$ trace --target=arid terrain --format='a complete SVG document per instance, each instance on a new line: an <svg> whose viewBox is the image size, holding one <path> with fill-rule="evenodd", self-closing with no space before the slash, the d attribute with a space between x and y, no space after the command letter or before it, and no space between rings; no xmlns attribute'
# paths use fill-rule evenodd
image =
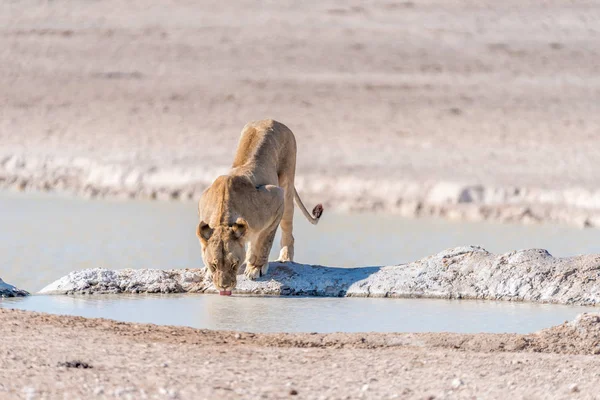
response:
<svg viewBox="0 0 600 400"><path fill-rule="evenodd" d="M297 185L307 199L323 200L328 208L341 210L377 210L412 215L438 215L450 218L532 222L555 221L587 226L600 226L599 164L600 90L599 3L583 1L423 1L321 2L173 1L152 4L142 1L29 1L0 3L0 186L20 189L67 190L86 195L197 199L201 190L229 166L241 127L250 120L272 118L282 121L296 133L299 149Z"/></svg>
<svg viewBox="0 0 600 400"><path fill-rule="evenodd" d="M599 345L600 319L596 314L531 335L501 334L312 334L255 334L198 330L190 328L128 323L0 309L0 395L1 399L93 398L260 399L300 398L305 399L433 399L475 398L496 399L588 399L597 398L600 373Z"/></svg>

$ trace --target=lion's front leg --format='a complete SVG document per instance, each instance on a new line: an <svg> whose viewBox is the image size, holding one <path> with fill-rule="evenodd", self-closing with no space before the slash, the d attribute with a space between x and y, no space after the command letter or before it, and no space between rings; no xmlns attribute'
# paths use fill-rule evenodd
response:
<svg viewBox="0 0 600 400"><path fill-rule="evenodd" d="M249 279L253 280L266 274L268 270L268 259L277 228L281 220L283 214L284 196L284 191L280 187L272 185L266 185L258 188L258 192L261 196L262 209L259 211L263 218L263 227L256 235L250 239L250 243L249 250L247 254L245 274Z"/></svg>
<svg viewBox="0 0 600 400"><path fill-rule="evenodd" d="M255 252L256 254L256 244L257 238L252 238L249 243L249 245L247 251L246 258L244 262L244 272L246 276L250 279L255 279L254 277L249 274L250 270L250 265L255 265L256 263L257 258Z"/></svg>
<svg viewBox="0 0 600 400"><path fill-rule="evenodd" d="M205 249L204 245L201 244L202 252L202 258L204 265L204 274L205 280L211 280L212 278L212 271L205 257Z"/></svg>
<svg viewBox="0 0 600 400"><path fill-rule="evenodd" d="M205 279L211 280L212 278L212 273L211 269L207 266L204 267Z"/></svg>
<svg viewBox="0 0 600 400"><path fill-rule="evenodd" d="M259 234L255 242L251 243L249 256L246 261L246 265L245 274L249 279L254 280L265 275L268 271L268 259L272 246L276 232L277 224L275 224L266 231Z"/></svg>

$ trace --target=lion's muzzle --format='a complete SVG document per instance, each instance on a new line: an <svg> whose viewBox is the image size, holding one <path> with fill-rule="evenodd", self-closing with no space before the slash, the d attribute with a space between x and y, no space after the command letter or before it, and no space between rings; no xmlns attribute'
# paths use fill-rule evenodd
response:
<svg viewBox="0 0 600 400"><path fill-rule="evenodd" d="M230 295L231 292L235 287L237 283L235 272L229 271L224 271L217 269L213 275L213 283L216 289L222 292L229 292Z"/></svg>

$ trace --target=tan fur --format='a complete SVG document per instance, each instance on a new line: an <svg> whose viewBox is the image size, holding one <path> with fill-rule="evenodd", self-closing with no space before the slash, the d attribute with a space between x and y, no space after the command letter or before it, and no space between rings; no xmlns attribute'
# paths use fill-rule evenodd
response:
<svg viewBox="0 0 600 400"><path fill-rule="evenodd" d="M311 217L304 206L294 186L296 158L296 143L293 133L284 125L272 119L248 123L242 131L232 168L228 174L219 177L203 193L199 203L200 222L196 232L201 244L203 261L218 290L232 290L236 284L236 273L241 264L246 263L245 273L251 280L263 275L268 271L268 258L277 228L281 225L282 233L279 262L293 261L294 251L293 222L294 200L311 223L317 224L323 210L321 205L316 206Z"/></svg>

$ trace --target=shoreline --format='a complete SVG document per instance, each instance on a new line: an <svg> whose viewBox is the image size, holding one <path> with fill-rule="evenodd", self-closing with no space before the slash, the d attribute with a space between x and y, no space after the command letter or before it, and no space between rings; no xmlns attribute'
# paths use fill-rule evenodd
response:
<svg viewBox="0 0 600 400"><path fill-rule="evenodd" d="M280 348L314 348L329 349L351 348L368 349L389 348L405 346L454 349L471 352L494 353L500 352L515 353L523 352L580 355L600 355L600 343L594 340L594 334L600 331L600 313L582 313L572 320L531 333L464 333L442 332L377 332L289 333L285 332L267 333L203 329L176 325L160 325L149 323L126 322L105 318L93 318L5 308L0 308L0 320L23 319L43 324L60 326L64 322L66 326L83 329L88 328L109 332L118 326L122 335L131 337L146 336L158 342L181 343L178 337L187 336L195 343L209 346L228 343L237 340L257 346ZM575 336L579 341L569 343Z"/></svg>
<svg viewBox="0 0 600 400"><path fill-rule="evenodd" d="M296 186L301 195L308 202L322 202L326 208L344 212L363 212L390 213L410 218L433 217L455 220L529 224L552 223L566 224L583 228L600 228L600 190L591 190L578 187L563 189L552 189L490 186L447 181L416 181L368 178L362 179L349 176L328 177L324 176L298 175ZM103 164L80 157L72 159L30 159L19 156L7 156L0 160L0 190L24 192L29 191L64 193L83 198L107 198L197 202L205 188L218 176L227 172L228 168L224 166L207 169L200 166L194 167L162 168L154 166Z"/></svg>
<svg viewBox="0 0 600 400"><path fill-rule="evenodd" d="M600 325L599 314L583 314L573 321L531 334L374 333L292 334L260 334L131 323L4 309L0 309L0 396L7 399L36 398L69 396L83 398L173 398L182 399L205 398L286 398L329 399L464 398L479 397L503 399L509 393L514 396L532 398L590 398L595 395L600 349L596 340Z"/></svg>

